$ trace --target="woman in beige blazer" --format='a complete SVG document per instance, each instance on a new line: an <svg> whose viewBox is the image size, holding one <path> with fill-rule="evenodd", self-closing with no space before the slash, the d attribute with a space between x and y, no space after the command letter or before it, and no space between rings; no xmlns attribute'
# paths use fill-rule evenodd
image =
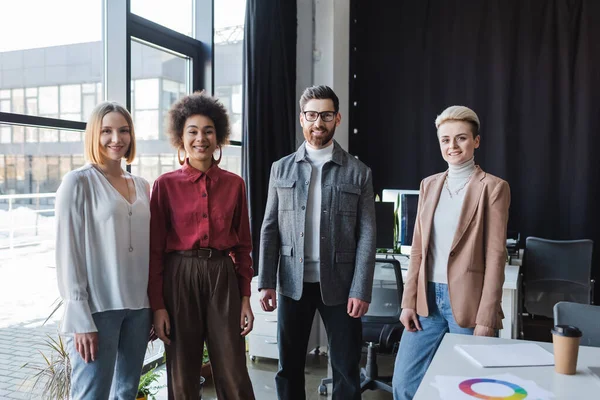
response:
<svg viewBox="0 0 600 400"><path fill-rule="evenodd" d="M403 294L401 321L405 327L396 360L393 380L394 400L412 399L443 337L446 332L493 337L497 329L501 329L503 316L500 305L506 256L506 232L511 191L507 182L485 172L474 163L474 150L480 146L479 119L473 110L462 106L452 106L443 111L435 120L441 152L449 167L447 171L426 178L421 182L418 209L415 225L408 274Z"/></svg>

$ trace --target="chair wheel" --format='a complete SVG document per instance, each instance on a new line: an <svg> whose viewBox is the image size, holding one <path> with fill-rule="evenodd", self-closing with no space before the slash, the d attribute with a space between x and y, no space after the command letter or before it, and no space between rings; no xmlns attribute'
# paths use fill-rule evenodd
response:
<svg viewBox="0 0 600 400"><path fill-rule="evenodd" d="M319 394L323 396L326 396L327 394L327 386L325 385L320 385L318 389Z"/></svg>
<svg viewBox="0 0 600 400"><path fill-rule="evenodd" d="M253 362L257 361L256 360L256 356L252 355L251 357L250 355L250 360Z"/></svg>

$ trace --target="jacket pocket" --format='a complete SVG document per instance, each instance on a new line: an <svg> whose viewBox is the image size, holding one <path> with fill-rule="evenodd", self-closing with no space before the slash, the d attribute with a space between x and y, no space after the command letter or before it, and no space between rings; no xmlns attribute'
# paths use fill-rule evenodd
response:
<svg viewBox="0 0 600 400"><path fill-rule="evenodd" d="M293 256L293 248L292 246L288 246L282 245L280 249L280 255L285 256Z"/></svg>
<svg viewBox="0 0 600 400"><path fill-rule="evenodd" d="M278 211L294 211L294 192L295 180L278 180L274 182L274 187L277 191L278 201Z"/></svg>
<svg viewBox="0 0 600 400"><path fill-rule="evenodd" d="M484 274L485 272L485 268L483 265L479 264L474 264L472 263L468 265L467 270L467 271L471 273L475 273Z"/></svg>
<svg viewBox="0 0 600 400"><path fill-rule="evenodd" d="M356 257L356 253L354 252L336 252L335 255L335 263L338 264L354 264L355 262Z"/></svg>
<svg viewBox="0 0 600 400"><path fill-rule="evenodd" d="M339 184L339 190L338 213L345 215L357 215L358 203L361 192L361 190L359 186L351 184Z"/></svg>

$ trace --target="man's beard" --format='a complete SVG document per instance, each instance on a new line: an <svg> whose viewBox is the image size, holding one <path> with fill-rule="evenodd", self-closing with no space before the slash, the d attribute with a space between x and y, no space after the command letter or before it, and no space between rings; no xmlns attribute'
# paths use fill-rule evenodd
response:
<svg viewBox="0 0 600 400"><path fill-rule="evenodd" d="M328 144L332 139L334 135L336 127L335 126L330 130L326 130L326 134L320 137L317 137L313 134L312 129L309 133L309 138L305 138L309 144L310 144L314 147L321 147Z"/></svg>

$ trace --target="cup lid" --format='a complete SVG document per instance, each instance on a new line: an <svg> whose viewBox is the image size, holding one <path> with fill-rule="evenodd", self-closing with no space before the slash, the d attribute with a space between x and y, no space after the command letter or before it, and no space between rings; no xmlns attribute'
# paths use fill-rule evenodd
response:
<svg viewBox="0 0 600 400"><path fill-rule="evenodd" d="M582 336L582 332L577 327L570 325L557 325L551 330L552 334L560 336L569 337L580 337Z"/></svg>

